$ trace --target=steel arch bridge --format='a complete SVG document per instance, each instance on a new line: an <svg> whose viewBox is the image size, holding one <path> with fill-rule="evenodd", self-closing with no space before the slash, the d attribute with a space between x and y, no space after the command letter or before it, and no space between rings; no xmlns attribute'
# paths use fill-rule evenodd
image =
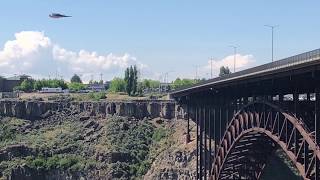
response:
<svg viewBox="0 0 320 180"><path fill-rule="evenodd" d="M263 65L206 81L191 87L173 91L170 95L174 98L183 110L182 116L188 121L187 144L190 140L189 120L196 122L197 162L197 179L260 179L271 155L280 148L300 176L304 179L320 180L320 58L320 49L315 50Z"/></svg>

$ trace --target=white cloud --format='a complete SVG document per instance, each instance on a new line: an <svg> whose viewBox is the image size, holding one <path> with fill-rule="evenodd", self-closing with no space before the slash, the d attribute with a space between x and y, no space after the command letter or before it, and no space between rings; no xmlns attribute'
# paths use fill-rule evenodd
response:
<svg viewBox="0 0 320 180"><path fill-rule="evenodd" d="M246 55L236 54L236 64L235 62L236 71L239 71L254 66L255 60L253 56L254 55ZM213 58L212 65L213 72L215 76L219 74L219 70L221 66L227 66L233 73L234 63L234 55L229 55L224 58L219 60L214 60ZM200 69L200 73L203 74L201 75L208 78L211 68L211 61L209 60L205 66Z"/></svg>
<svg viewBox="0 0 320 180"><path fill-rule="evenodd" d="M103 54L99 54L96 52L90 52L86 50L81 50L78 52L67 50L54 43L52 43L49 37L45 36L44 32L34 31L23 31L15 34L15 39L6 42L2 50L0 48L0 70L2 74L33 74L37 77L48 77L49 75L53 76L58 74L68 78L74 73L80 73L85 79L83 80L89 80L93 74L97 75L104 72L106 80L112 78L115 74L119 74L125 68L130 65L136 64L141 69L147 68L147 66L140 62L133 56L127 53L120 55L116 55L112 53Z"/></svg>
<svg viewBox="0 0 320 180"><path fill-rule="evenodd" d="M28 69L32 67L35 60L38 56L41 51L51 46L51 42L49 38L44 36L44 32L23 31L15 34L15 40L8 41L4 44L4 48L0 52L0 69L4 72L17 71L21 71L25 69Z"/></svg>
<svg viewBox="0 0 320 180"><path fill-rule="evenodd" d="M40 48L45 48L51 45L51 42L49 38L44 36L44 32L25 31L21 31L23 32L16 33L15 36L16 40L7 41L4 46L4 48L0 53L0 60L5 61L5 60L16 59L30 55L37 52Z"/></svg>
<svg viewBox="0 0 320 180"><path fill-rule="evenodd" d="M111 53L109 54L104 55L100 55L96 52L89 52L85 50L80 50L77 54L76 52L68 51L58 46L54 46L53 51L53 58L61 62L68 64L72 71L74 72L83 73L93 71L103 71L115 68L119 68L123 69L129 66L130 65L136 64L141 68L145 68L146 66L139 62L137 62L136 58L126 53L124 55L120 56L115 55Z"/></svg>

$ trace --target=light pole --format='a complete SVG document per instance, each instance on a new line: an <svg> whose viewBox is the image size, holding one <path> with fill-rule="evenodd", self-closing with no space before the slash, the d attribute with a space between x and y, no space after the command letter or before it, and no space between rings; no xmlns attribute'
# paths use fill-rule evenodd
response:
<svg viewBox="0 0 320 180"><path fill-rule="evenodd" d="M198 78L198 71L199 65L195 65L194 67L196 68L195 80L199 79Z"/></svg>
<svg viewBox="0 0 320 180"><path fill-rule="evenodd" d="M161 85L162 75L160 73L159 80L159 92L161 95L161 87L162 89Z"/></svg>
<svg viewBox="0 0 320 180"><path fill-rule="evenodd" d="M210 62L211 76L211 80L213 77L213 66L212 68L213 57L210 58Z"/></svg>
<svg viewBox="0 0 320 180"><path fill-rule="evenodd" d="M264 25L267 27L271 28L271 47L272 45L271 50L272 51L271 54L272 52L271 58L273 63L274 59L274 28L278 27L278 25Z"/></svg>
<svg viewBox="0 0 320 180"><path fill-rule="evenodd" d="M233 71L235 74L236 64L236 60L237 48L239 47L232 45L228 46L231 47L234 49L234 64Z"/></svg>

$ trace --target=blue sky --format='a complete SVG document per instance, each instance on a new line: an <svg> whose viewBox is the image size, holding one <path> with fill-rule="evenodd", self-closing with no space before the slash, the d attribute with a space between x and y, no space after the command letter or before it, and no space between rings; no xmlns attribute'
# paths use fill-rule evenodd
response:
<svg viewBox="0 0 320 180"><path fill-rule="evenodd" d="M145 0L130 1L116 0L112 1L92 0L63 0L48 1L42 0L7 0L0 3L0 69L4 74L29 73L39 77L46 77L57 72L67 78L74 73L83 74L83 78L88 78L91 72L96 79L101 71L106 79L111 79L115 76L119 76L126 65L137 64L142 66L142 77L158 78L160 74L170 71L169 80L179 76L193 78L195 74L195 66L199 66L199 77L209 77L208 58L213 56L216 61L214 69L215 75L219 65L229 65L233 52L229 45L239 45L237 60L239 60L238 70L270 61L271 51L271 31L263 25L268 24L280 25L275 30L275 60L306 51L319 48L320 36L320 26L319 13L320 1L277 0L249 0L201 1L175 0L149 1ZM20 56L10 56L7 51L13 51L4 48L6 43L16 39L15 34L25 31L43 33L39 35L47 38L51 41L46 45L37 47ZM63 19L51 19L47 16L52 12L65 13L74 17ZM52 57L52 49L56 49L60 58ZM23 68L18 68L14 65L22 62L28 65ZM31 36L23 32L21 36ZM18 47L21 41L17 41ZM40 67L41 71L35 69ZM97 60L100 55L101 60ZM35 58L40 58L36 62Z"/></svg>

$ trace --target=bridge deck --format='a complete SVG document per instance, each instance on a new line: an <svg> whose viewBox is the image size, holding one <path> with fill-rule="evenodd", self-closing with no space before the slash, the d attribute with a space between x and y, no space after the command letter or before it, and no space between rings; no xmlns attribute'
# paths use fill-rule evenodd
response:
<svg viewBox="0 0 320 180"><path fill-rule="evenodd" d="M208 80L189 87L184 88L175 90L170 93L171 97L178 97L195 92L214 87L218 86L222 84L230 84L240 81L238 80L243 80L256 78L275 75L280 72L285 72L303 68L306 67L315 67L315 65L320 65L320 48L315 50L311 51L283 59L269 63L258 66L241 71L223 76L224 77L219 77Z"/></svg>

